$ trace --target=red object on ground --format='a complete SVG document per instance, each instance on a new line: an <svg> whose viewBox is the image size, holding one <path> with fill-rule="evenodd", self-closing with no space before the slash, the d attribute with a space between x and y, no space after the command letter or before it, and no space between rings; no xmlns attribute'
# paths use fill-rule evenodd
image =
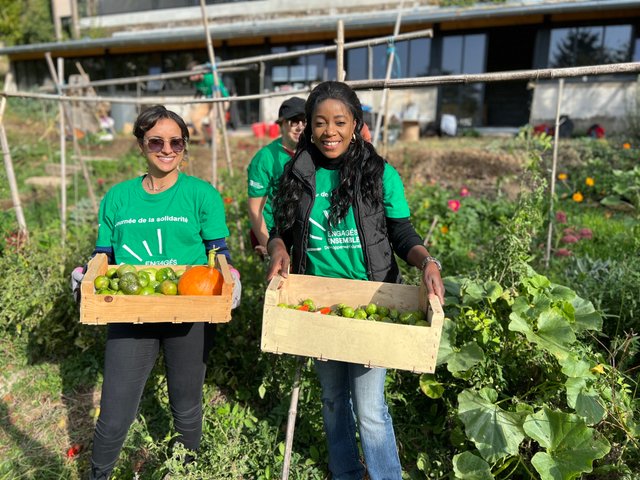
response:
<svg viewBox="0 0 640 480"><path fill-rule="evenodd" d="M252 129L255 137L257 138L261 138L265 136L266 132L266 124L263 122L258 122L260 123L256 123L252 124Z"/></svg>
<svg viewBox="0 0 640 480"><path fill-rule="evenodd" d="M73 458L77 455L79 454L83 447L79 444L73 444L67 451L66 455L69 459Z"/></svg>

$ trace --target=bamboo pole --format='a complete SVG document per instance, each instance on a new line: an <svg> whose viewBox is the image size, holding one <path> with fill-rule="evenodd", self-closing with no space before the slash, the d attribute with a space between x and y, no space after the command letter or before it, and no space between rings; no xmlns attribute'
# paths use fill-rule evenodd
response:
<svg viewBox="0 0 640 480"><path fill-rule="evenodd" d="M229 148L223 104L219 103L211 109L212 115L211 128L212 126L211 140L213 171L213 185L217 185L217 163L216 142L215 138L217 133L216 128L214 109L218 108L216 114L219 118L228 169L229 176L232 177L233 173ZM213 93L214 98L218 98L221 96L220 89L220 83L216 66L215 56L208 25L205 4L205 0L200 0L200 4L209 60L212 67L212 71L215 89Z"/></svg>
<svg viewBox="0 0 640 480"><path fill-rule="evenodd" d="M297 408L299 396L301 371L304 359L300 357L297 362L291 396L287 422L285 445L285 450L281 480L288 480L289 476L293 439L294 437L295 424L297 413Z"/></svg>
<svg viewBox="0 0 640 480"><path fill-rule="evenodd" d="M21 203L10 150L3 119L7 101L6 97L0 98L0 144L3 155L5 169L10 188L12 201L15 212L18 225L18 245L24 241L28 240L29 235L24 214ZM4 91L8 92L13 84L12 74L8 73L5 77Z"/></svg>
<svg viewBox="0 0 640 480"><path fill-rule="evenodd" d="M337 50L337 44L323 47L317 47L309 49L269 54L230 60L224 60L217 63L217 70L221 73L243 71L254 69L256 64L285 59L322 53L329 53ZM123 77L116 79L95 80L90 82L86 86L98 87L136 83L154 80L164 80L187 77L196 73L205 73L209 71L206 67L199 67L192 70L183 70L175 72L127 77ZM371 39L345 43L344 49L360 48L366 46L385 44L392 40L397 41L409 40L417 38L433 37L432 28L408 33ZM63 90L73 87L63 86Z"/></svg>
<svg viewBox="0 0 640 480"><path fill-rule="evenodd" d="M75 131L75 120L73 110L73 103L71 112L66 108L64 108L64 102L61 102L62 110L71 129L71 133L74 156L80 165L83 176L87 189L87 193L91 202L94 213L98 214L98 205L91 179L88 169L84 160L84 156L77 139ZM49 69L55 84L60 87L64 81L63 77L56 74L56 70L53 68L53 64L50 52L46 52L45 55ZM80 65L76 64L80 71L81 75L86 75ZM59 93L62 94L62 89L59 87ZM66 172L60 172L63 174ZM72 102L77 102L77 100Z"/></svg>
<svg viewBox="0 0 640 480"><path fill-rule="evenodd" d="M382 93L382 97L376 118L376 122L372 140L373 145L377 146L378 139L380 131L382 119L382 113L384 110L386 118L388 99L388 88L384 87ZM385 81L389 81L395 57L395 42L390 41L391 46L387 61L387 66L385 78ZM398 36L402 17L403 0L400 3L393 34L394 38Z"/></svg>
<svg viewBox="0 0 640 480"><path fill-rule="evenodd" d="M515 80L545 80L628 73L640 73L640 62L618 63L584 67L570 67L566 68L510 71L475 74L446 75L383 80L370 80L344 81L355 90L369 90L385 88L394 89L427 87L432 86L459 84L490 83ZM277 97L290 96L307 93L311 90L306 87L299 89L229 97L222 99L188 99L173 97L146 97L142 98L128 97L97 97L71 96L26 92L0 92L0 96L23 98L31 98L58 101L65 100L93 103L104 102L144 105L163 103L183 104L246 101Z"/></svg>
<svg viewBox="0 0 640 480"><path fill-rule="evenodd" d="M556 111L554 137L552 163L549 198L549 208L547 240L544 260L546 269L549 265L552 239L553 229L554 207L555 187L555 183L557 167L557 162L559 138L560 116L564 83L564 79L561 78L558 83L558 91Z"/></svg>
<svg viewBox="0 0 640 480"><path fill-rule="evenodd" d="M59 102L59 121L60 129L59 133L60 149L60 161L61 183L60 187L61 203L60 207L61 229L61 243L64 247L66 240L66 211L67 207L66 194L66 141L65 132L66 128L65 121L65 112L64 101ZM62 57L58 57L58 71L57 75L49 52L47 52L46 58L55 84L60 85L58 78L64 78L64 65ZM74 131L71 135L75 135Z"/></svg>
<svg viewBox="0 0 640 480"><path fill-rule="evenodd" d="M344 20L338 20L337 27L337 40L336 61L336 65L337 81L343 82L345 78L346 74L344 67Z"/></svg>

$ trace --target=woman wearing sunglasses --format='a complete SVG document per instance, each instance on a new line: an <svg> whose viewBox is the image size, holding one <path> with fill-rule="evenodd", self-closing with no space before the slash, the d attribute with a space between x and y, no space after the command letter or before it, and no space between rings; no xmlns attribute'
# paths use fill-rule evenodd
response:
<svg viewBox="0 0 640 480"><path fill-rule="evenodd" d="M208 250L216 248L230 260L225 238L228 234L222 200L217 190L207 182L180 172L179 167L187 152L189 133L187 126L179 115L159 105L148 108L139 115L134 125L134 133L139 147L147 162L147 174L116 185L109 190L101 202L95 253L107 253L111 264L130 264L160 266L206 264ZM213 325L199 322L182 324L160 323L137 324L109 323L107 332L100 414L95 428L91 461L91 479L108 479L114 467L130 426L135 418L145 384L161 348L164 356L169 400L178 441L193 452L199 448L202 430L202 394L207 358L213 342ZM237 286L234 292L234 308L239 302L239 273L231 268Z"/></svg>

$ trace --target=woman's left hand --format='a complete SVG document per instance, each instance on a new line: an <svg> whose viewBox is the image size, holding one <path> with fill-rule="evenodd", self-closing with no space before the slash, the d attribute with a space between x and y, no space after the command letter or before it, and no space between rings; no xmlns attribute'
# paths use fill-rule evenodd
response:
<svg viewBox="0 0 640 480"><path fill-rule="evenodd" d="M439 299L441 304L444 305L444 293L445 291L443 282L440 273L439 269L435 263L429 262L426 267L423 271L422 280L426 287L429 294L435 294Z"/></svg>

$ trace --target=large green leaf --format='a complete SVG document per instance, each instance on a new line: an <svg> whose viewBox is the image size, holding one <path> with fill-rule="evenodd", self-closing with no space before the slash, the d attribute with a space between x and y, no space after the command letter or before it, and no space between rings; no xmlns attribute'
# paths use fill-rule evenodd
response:
<svg viewBox="0 0 640 480"><path fill-rule="evenodd" d="M465 305L472 305L479 302L484 299L484 289L482 285L471 280L467 280L467 281L463 283L461 292L462 296L462 303Z"/></svg>
<svg viewBox="0 0 640 480"><path fill-rule="evenodd" d="M587 385L596 377L590 370L591 366L590 363L582 358L572 354L560 362L562 367L562 371L568 378L565 384L567 399L567 403L579 416L583 417L588 424L594 424L599 422L604 417L605 411L602 405L602 401L598 392Z"/></svg>
<svg viewBox="0 0 640 480"><path fill-rule="evenodd" d="M611 445L605 440L594 439L594 430L588 427L583 419L576 415L543 408L534 414L527 416L523 426L525 432L542 446L547 451L536 453L531 461L543 480L569 480L577 478L583 473L591 472L593 460L604 457L609 451Z"/></svg>
<svg viewBox="0 0 640 480"><path fill-rule="evenodd" d="M576 332L579 332L583 330L591 330L602 331L603 323L602 317L595 309L591 302L576 296L571 302L575 310L575 314Z"/></svg>
<svg viewBox="0 0 640 480"><path fill-rule="evenodd" d="M447 370L453 373L466 371L484 359L484 350L474 342L468 342L461 347L458 351L449 356L447 364Z"/></svg>
<svg viewBox="0 0 640 480"><path fill-rule="evenodd" d="M443 327L441 335L441 338L436 365L440 365L448 361L449 357L454 354L454 347L456 339L456 324L448 318L444 318Z"/></svg>
<svg viewBox="0 0 640 480"><path fill-rule="evenodd" d="M496 404L497 394L494 389L484 388L478 392L469 389L465 390L458 395L458 411L459 417L464 424L467 435L473 442L485 460L492 462L509 455L516 455L520 444L525 437L522 425L524 415L503 410Z"/></svg>
<svg viewBox="0 0 640 480"><path fill-rule="evenodd" d="M523 333L529 341L538 345L553 354L560 359L566 358L569 353L568 347L575 342L576 338L570 325L560 310L556 308L552 308L545 311L537 317L537 328L534 324L528 317L520 313L512 312L509 317L511 321L509 325L509 330Z"/></svg>
<svg viewBox="0 0 640 480"><path fill-rule="evenodd" d="M490 466L486 461L470 452L466 451L453 457L453 463L455 478L461 480L493 480L494 476L492 475Z"/></svg>
<svg viewBox="0 0 640 480"><path fill-rule="evenodd" d="M499 283L495 281L487 281L484 285L485 295L492 303L496 301L501 297L504 291Z"/></svg>
<svg viewBox="0 0 640 480"><path fill-rule="evenodd" d="M552 287L549 293L554 300L563 300L571 302L577 295L573 290L568 287L556 284L552 284Z"/></svg>
<svg viewBox="0 0 640 480"><path fill-rule="evenodd" d="M419 383L421 391L428 397L434 399L441 398L444 393L444 385L435 379L435 375L425 373L420 376Z"/></svg>

